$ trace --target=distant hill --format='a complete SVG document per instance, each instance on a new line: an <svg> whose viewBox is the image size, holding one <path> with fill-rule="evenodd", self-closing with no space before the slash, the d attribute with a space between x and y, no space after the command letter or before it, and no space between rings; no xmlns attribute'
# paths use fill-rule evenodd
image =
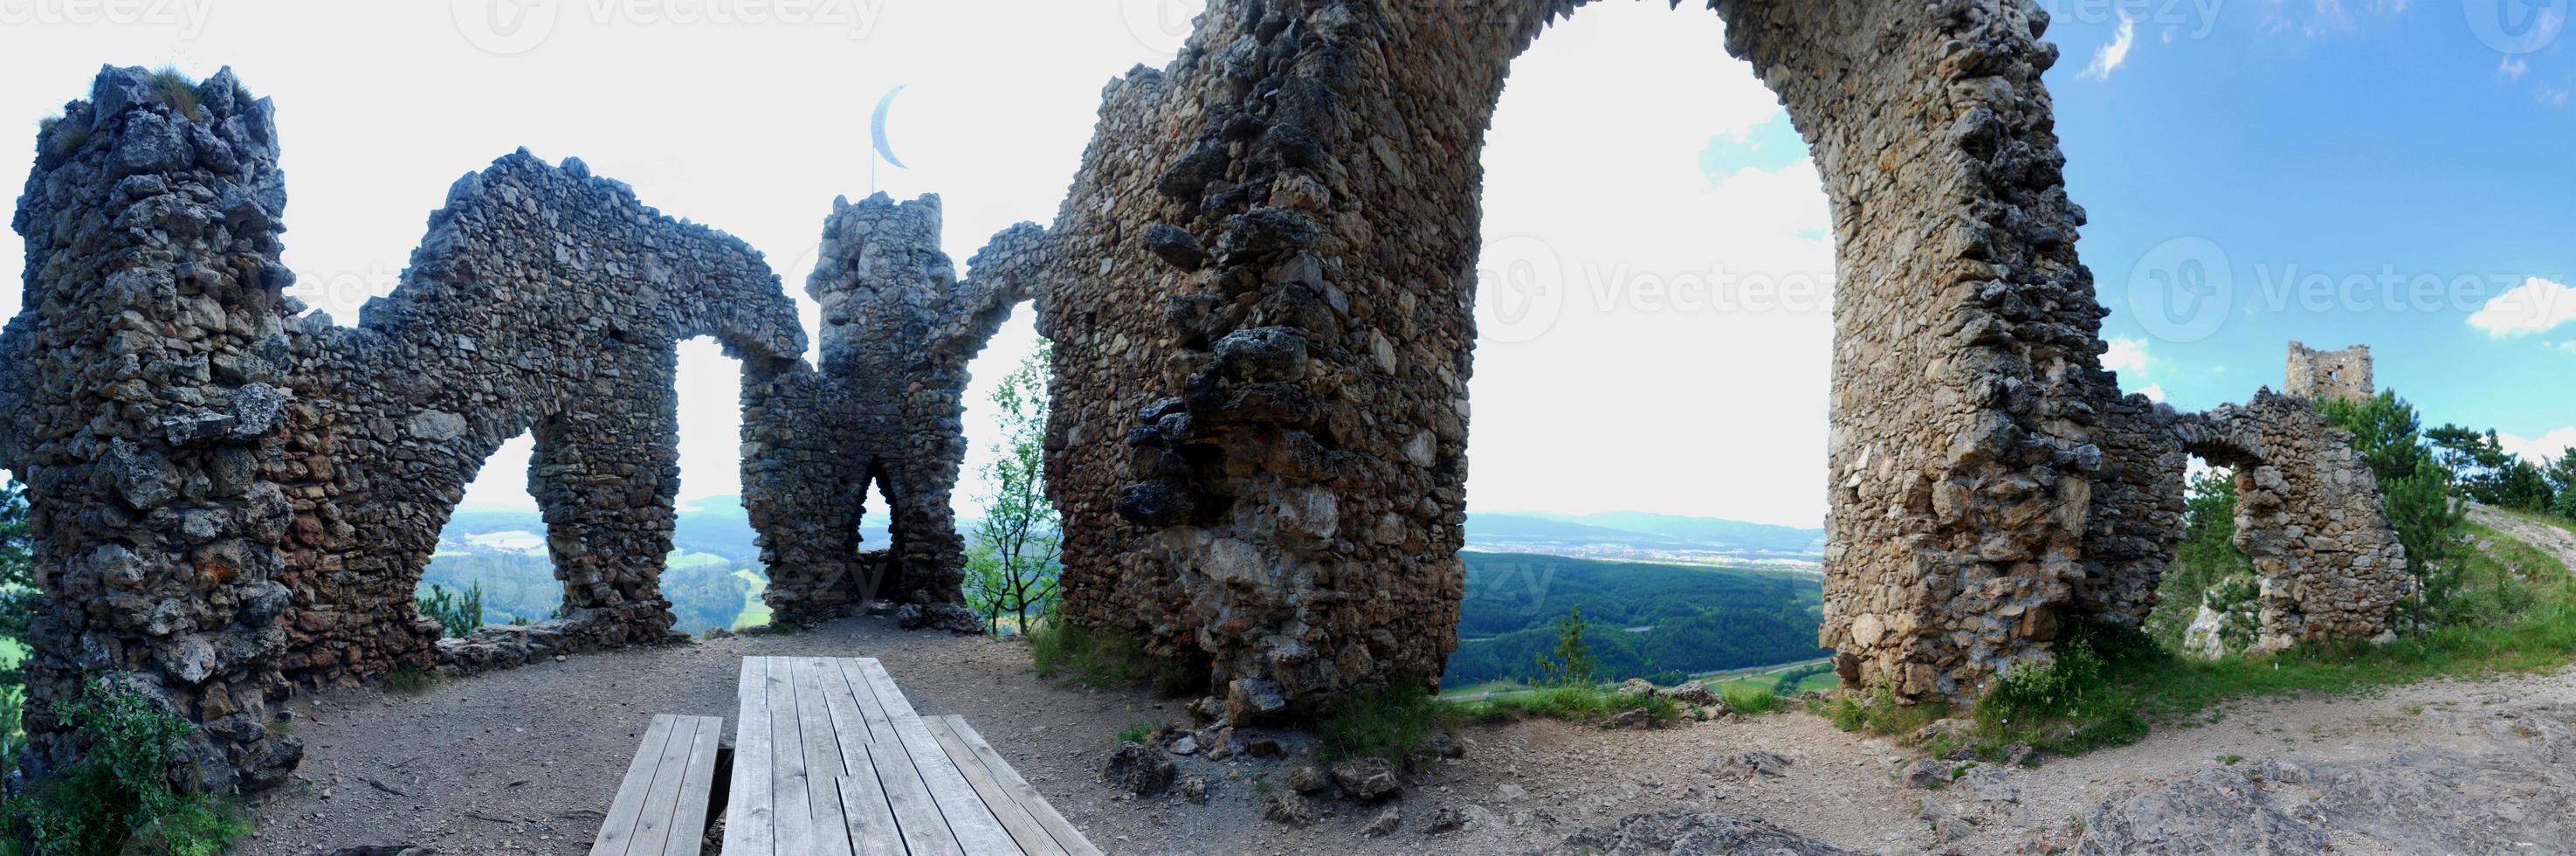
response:
<svg viewBox="0 0 2576 856"><path fill-rule="evenodd" d="M1464 526L1468 548L1500 552L1537 553L1609 559L1642 559L1712 563L1749 560L1764 560L1812 563L1822 560L1824 530L1706 518L1619 511L1587 515L1498 512L1470 512Z"/></svg>
<svg viewBox="0 0 2576 856"><path fill-rule="evenodd" d="M739 496L729 494L686 501L676 517L673 539L675 548L720 556L730 560L756 562L758 555L754 532ZM546 530L541 513L532 510L486 509L459 508L442 532L442 550L467 550L471 536L499 532L528 532L543 536ZM859 533L869 549L880 549L890 543L887 517L882 509L872 509L864 521Z"/></svg>
<svg viewBox="0 0 2576 856"><path fill-rule="evenodd" d="M1670 681L1685 674L1777 664L1823 656L1816 639L1821 622L1820 576L1775 568L1703 566L1604 561L1541 555L1461 552L1466 565L1465 597L1461 603L1460 646L1450 659L1442 683L1454 687L1496 680L1533 678L1535 655L1555 649L1558 620L1578 608L1587 624L1586 638L1604 680L1654 676Z"/></svg>

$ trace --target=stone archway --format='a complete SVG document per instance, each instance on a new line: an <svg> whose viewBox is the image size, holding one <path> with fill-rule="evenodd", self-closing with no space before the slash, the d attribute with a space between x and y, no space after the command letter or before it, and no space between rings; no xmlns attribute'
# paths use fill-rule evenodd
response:
<svg viewBox="0 0 2576 856"><path fill-rule="evenodd" d="M1163 71L1138 70L1110 89L1098 134L1057 227L1050 327L1057 341L1056 416L1068 443L1049 474L1068 520L1066 607L1084 619L1131 629L1165 652L1205 660L1241 714L1262 715L1368 683L1432 680L1454 642L1467 425L1465 398L1481 137L1509 64L1551 20L1581 3L1531 1L1394 7L1348 2L1213 2L1178 61ZM1921 4L1720 2L1729 51L1752 62L1810 143L1833 204L1839 267L1826 644L1841 650L1847 681L1889 684L1908 697L1963 694L1969 680L2045 652L2081 567L2089 468L2100 465L2091 402L2115 387L2098 365L2100 311L2072 245L2082 213L2065 199L2041 72L2056 59L2036 6L1993 1ZM1155 315L1096 309L1153 305Z"/></svg>

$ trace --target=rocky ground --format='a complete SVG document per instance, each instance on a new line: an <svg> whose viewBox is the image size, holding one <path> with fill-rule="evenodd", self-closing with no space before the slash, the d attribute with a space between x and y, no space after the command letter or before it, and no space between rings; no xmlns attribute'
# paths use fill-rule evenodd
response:
<svg viewBox="0 0 2576 856"><path fill-rule="evenodd" d="M1332 854L1597 852L1660 853L1752 844L1785 853L2318 852L2321 841L2338 853L2544 853L2576 849L2576 669L2471 682L2433 682L2360 697L2253 700L2228 706L2195 727L2160 730L2141 744L2022 768L1973 768L1942 788L1909 787L1898 779L1918 758L1905 748L1842 733L1804 712L1656 729L1607 731L1545 720L1472 728L1461 736L1462 756L1423 767L1382 803L1362 804L1324 792L1303 801L1313 819L1298 826L1263 819L1304 761L1290 739L1285 758L1177 756L1174 784L1151 798L1100 780L1117 732L1134 723L1189 723L1185 702L1142 693L1071 690L1030 676L1026 648L1013 642L897 630L889 619L857 617L798 633L567 658L522 669L447 680L418 695L347 689L293 702L309 752L299 784L264 797L249 854L319 854L359 845L424 845L443 853L584 853L651 712L733 716L736 663L745 654L879 656L924 713L963 713L1062 811L1108 853ZM1204 805L1185 795L1194 776L1204 785Z"/></svg>

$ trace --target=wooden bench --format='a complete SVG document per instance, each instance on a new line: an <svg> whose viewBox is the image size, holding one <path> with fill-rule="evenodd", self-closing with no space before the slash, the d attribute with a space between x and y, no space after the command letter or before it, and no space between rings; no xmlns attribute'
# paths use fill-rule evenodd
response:
<svg viewBox="0 0 2576 856"><path fill-rule="evenodd" d="M723 721L721 717L655 714L590 851L593 856L698 856L707 827Z"/></svg>
<svg viewBox="0 0 2576 856"><path fill-rule="evenodd" d="M1078 856L1100 853L960 717L920 717L874 658L746 657L740 678L738 728L723 849L725 856L865 856L879 854Z"/></svg>

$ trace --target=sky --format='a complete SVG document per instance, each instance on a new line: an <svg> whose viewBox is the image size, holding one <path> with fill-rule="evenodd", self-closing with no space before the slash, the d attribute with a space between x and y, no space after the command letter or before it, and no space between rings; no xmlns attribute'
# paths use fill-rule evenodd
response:
<svg viewBox="0 0 2576 856"><path fill-rule="evenodd" d="M174 65L199 77L229 63L251 91L276 99L290 198L285 239L300 298L349 325L367 296L388 292L449 184L522 145L551 162L576 155L665 212L726 230L762 250L815 323L801 287L833 196L943 194L946 250L961 264L993 233L1019 220L1051 221L1090 137L1103 85L1135 65L1168 63L1199 4L1190 0L476 0L373 4L290 4L219 0L0 0L0 125L23 129L79 96L99 64ZM2576 49L2563 34L2569 0L2059 0L2047 3L2063 58L2048 74L2071 194L2091 215L2079 247L2112 314L2103 329L2124 387L2192 410L2280 384L2285 343L2372 346L2380 383L2414 401L2428 420L2499 429L2509 446L2535 456L2576 444L2576 244L2565 188L2576 187ZM1814 527L1825 512L1824 443L1834 277L1828 208L1803 143L1748 67L1726 56L1714 14L1652 2L1605 2L1553 28L1515 65L1488 139L1469 482L1471 509L1579 513L1629 509ZM681 345L682 502L738 493L736 365L702 340ZM993 383L1036 342L1024 307L976 365L967 418L975 472L995 439L982 405ZM524 439L489 461L467 504L526 509ZM889 141L908 168L872 165L866 121L879 95L900 84ZM958 493L966 514L986 488L971 475ZM19 276L20 254L0 252L0 275ZM0 314L15 314L21 296L0 288Z"/></svg>

